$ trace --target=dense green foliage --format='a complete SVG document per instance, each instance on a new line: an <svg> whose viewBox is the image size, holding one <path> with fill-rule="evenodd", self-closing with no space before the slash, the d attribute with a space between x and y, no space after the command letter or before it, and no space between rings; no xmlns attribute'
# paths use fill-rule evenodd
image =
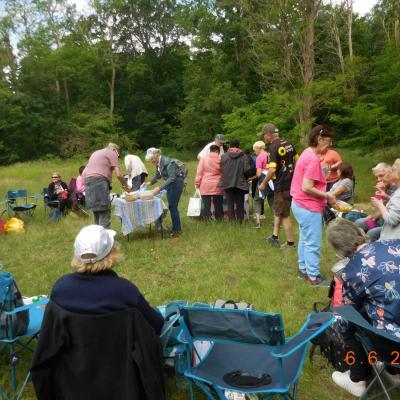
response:
<svg viewBox="0 0 400 400"><path fill-rule="evenodd" d="M342 144L384 147L398 141L400 129L400 3L396 0L380 0L371 13L363 17L353 14L350 0L336 1L334 5L327 1L309 0L94 0L88 13L80 16L67 0L6 0L4 9L0 11L0 164L55 155L65 158L77 153L85 155L113 139L130 151L148 146L163 146L196 150L218 133L224 132L230 137L239 137L247 147L255 140L254 133L267 121L275 122L292 140L300 141L312 123L326 122L334 125Z"/></svg>

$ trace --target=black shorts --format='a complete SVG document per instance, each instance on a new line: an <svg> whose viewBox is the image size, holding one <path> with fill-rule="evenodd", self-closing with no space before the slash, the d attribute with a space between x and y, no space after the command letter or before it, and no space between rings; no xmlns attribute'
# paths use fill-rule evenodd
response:
<svg viewBox="0 0 400 400"><path fill-rule="evenodd" d="M290 216L291 202L292 198L290 195L290 191L288 190L286 191L274 192L274 204L273 202L274 215L280 217L286 218Z"/></svg>

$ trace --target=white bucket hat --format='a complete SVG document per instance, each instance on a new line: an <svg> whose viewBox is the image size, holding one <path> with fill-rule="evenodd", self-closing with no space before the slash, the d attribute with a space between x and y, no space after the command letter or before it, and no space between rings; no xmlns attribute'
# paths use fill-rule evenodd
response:
<svg viewBox="0 0 400 400"><path fill-rule="evenodd" d="M113 248L114 242L114 236L116 235L116 231L106 229L99 225L90 225L81 229L75 240L74 247L74 253L78 260L84 264L93 263L101 260L107 256Z"/></svg>

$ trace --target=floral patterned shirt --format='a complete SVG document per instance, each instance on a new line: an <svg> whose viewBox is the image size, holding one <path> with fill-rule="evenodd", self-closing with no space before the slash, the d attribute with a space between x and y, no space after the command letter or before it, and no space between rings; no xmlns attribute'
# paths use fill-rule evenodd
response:
<svg viewBox="0 0 400 400"><path fill-rule="evenodd" d="M352 304L362 313L368 316L373 326L379 329L383 329L396 337L400 338L400 240L387 240L368 243L355 253L343 270L341 275L343 282L343 299L345 304ZM352 334L352 328L347 324L341 324L341 333L344 338L349 338Z"/></svg>

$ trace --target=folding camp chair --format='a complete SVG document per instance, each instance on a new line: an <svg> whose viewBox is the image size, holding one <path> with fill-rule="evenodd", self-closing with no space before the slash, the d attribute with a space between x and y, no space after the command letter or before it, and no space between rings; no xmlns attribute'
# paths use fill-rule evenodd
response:
<svg viewBox="0 0 400 400"><path fill-rule="evenodd" d="M23 189L17 189L15 190L11 190L7 192L6 199L8 206L8 213L10 217L13 212L16 217L24 218L25 216L29 218L32 217L34 212L36 208L36 204L32 204L27 201L28 197L27 190Z"/></svg>
<svg viewBox="0 0 400 400"><path fill-rule="evenodd" d="M385 370L389 363L392 368L396 368L400 371L400 338L388 333L382 329L378 329L372 326L353 306L347 305L347 306L331 308L333 311L353 324L356 329L356 335L367 355L373 354L379 359L379 353L375 351L373 341L371 341L371 337L383 338L388 340L397 344L399 351L394 352L392 360L379 360L382 362L381 366L371 362L371 366L373 371L374 376L364 393L360 398L364 400L381 399L385 398L391 400L392 398L389 393L396 389L400 389L400 384L392 384L386 387L385 382L382 378L384 374ZM381 391L375 395L371 393L377 382L380 385Z"/></svg>
<svg viewBox="0 0 400 400"><path fill-rule="evenodd" d="M23 383L17 391L17 366L20 358L18 350L23 349L33 352L32 344L33 340L37 338L39 333L44 314L44 307L49 300L45 299L31 304L15 308L9 311L2 311L2 326L7 320L8 331L6 337L0 339L0 352L8 349L9 353L9 363L11 379L11 396L8 396L6 390L0 388L0 398L3 400L20 399L23 391L29 379L30 374L28 373ZM16 318L16 314L25 310L29 310L29 324L27 330L23 335L17 336L13 334L13 322ZM12 302L14 294L12 285L5 285L4 282L0 287L0 300L2 305Z"/></svg>
<svg viewBox="0 0 400 400"><path fill-rule="evenodd" d="M255 394L265 399L278 395L283 399L293 400L297 398L297 384L301 372L309 341L324 330L333 322L334 318L331 313L320 313L309 315L306 322L297 335L286 341L282 320L280 314L271 314L248 310L184 307L180 310L181 315L180 320L182 331L180 338L186 345L186 367L183 374L189 381L190 399L195 399L193 383L197 385L206 395L208 399L213 400L219 399L226 400L225 390L247 394ZM194 343L198 340L210 341L212 345L204 357L199 357L200 361L196 366L192 365L191 356L195 348Z"/></svg>
<svg viewBox="0 0 400 400"><path fill-rule="evenodd" d="M43 194L44 204L46 212L50 218L57 219L61 218L62 214L60 207L61 204L59 200L50 200L49 192L47 187L45 187L42 192Z"/></svg>

